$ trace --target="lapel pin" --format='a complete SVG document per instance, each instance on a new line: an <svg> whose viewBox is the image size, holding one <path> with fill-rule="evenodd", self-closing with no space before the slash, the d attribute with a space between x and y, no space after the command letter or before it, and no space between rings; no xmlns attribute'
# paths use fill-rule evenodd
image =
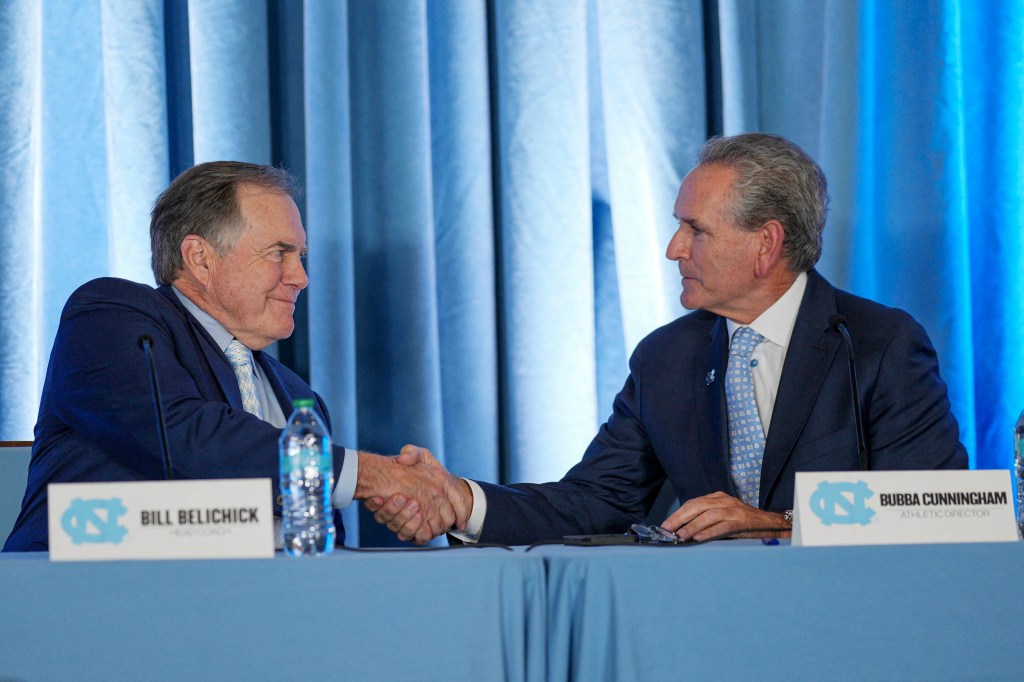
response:
<svg viewBox="0 0 1024 682"><path fill-rule="evenodd" d="M705 380L707 386L714 382L716 374L714 368L707 373Z"/></svg>

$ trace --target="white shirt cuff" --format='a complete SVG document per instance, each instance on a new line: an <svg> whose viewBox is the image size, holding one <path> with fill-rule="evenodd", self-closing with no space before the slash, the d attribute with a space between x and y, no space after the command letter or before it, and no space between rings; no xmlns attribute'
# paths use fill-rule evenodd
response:
<svg viewBox="0 0 1024 682"><path fill-rule="evenodd" d="M335 509L342 509L348 506L353 500L358 476L358 452L346 448L344 460L331 499L332 504Z"/></svg>
<svg viewBox="0 0 1024 682"><path fill-rule="evenodd" d="M457 528L450 531L451 535L467 543L473 544L477 543L482 530L487 509L487 505L485 493L482 489L475 481L468 479L464 479L472 490L473 498L473 508L465 530L460 532Z"/></svg>

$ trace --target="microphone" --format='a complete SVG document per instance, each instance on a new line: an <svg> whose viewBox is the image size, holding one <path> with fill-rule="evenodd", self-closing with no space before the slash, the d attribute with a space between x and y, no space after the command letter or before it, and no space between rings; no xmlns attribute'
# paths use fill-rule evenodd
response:
<svg viewBox="0 0 1024 682"><path fill-rule="evenodd" d="M850 387L853 400L856 425L857 440L860 470L868 470L868 452L863 427L862 412L856 377L856 368L852 342L848 329L846 318L836 313L829 318L829 328L841 334L848 353Z"/></svg>
<svg viewBox="0 0 1024 682"><path fill-rule="evenodd" d="M151 384L151 389L154 400L159 440L163 459L165 476L166 480L173 480L173 472L170 452L166 432L166 425L156 368L152 356L153 339L148 335L144 334L138 338L138 346L145 351Z"/></svg>

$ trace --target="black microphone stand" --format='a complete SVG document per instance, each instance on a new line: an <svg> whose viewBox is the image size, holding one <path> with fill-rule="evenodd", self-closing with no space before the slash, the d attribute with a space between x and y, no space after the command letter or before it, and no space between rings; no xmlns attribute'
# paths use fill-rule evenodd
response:
<svg viewBox="0 0 1024 682"><path fill-rule="evenodd" d="M139 346L145 351L150 378L158 429L159 439L163 459L165 476L166 480L173 480L173 471L166 431L166 427L159 384L155 364L151 355L153 340L147 335L142 335L138 341Z"/></svg>
<svg viewBox="0 0 1024 682"><path fill-rule="evenodd" d="M847 326L845 318L840 315L833 315L829 321L831 328L839 332L843 337L848 356L850 383L854 404L859 461L861 470L868 470L868 452L864 434L861 407L856 377L856 368L851 338Z"/></svg>

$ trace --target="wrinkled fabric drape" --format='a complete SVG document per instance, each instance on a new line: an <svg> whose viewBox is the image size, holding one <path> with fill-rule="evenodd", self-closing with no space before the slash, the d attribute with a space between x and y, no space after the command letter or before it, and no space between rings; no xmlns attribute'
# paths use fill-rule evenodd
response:
<svg viewBox="0 0 1024 682"><path fill-rule="evenodd" d="M726 134L757 128L780 133L798 142L820 162L829 179L832 201L820 270L842 288L910 311L927 329L939 353L940 365L973 467L1006 468L1011 465L1013 421L1024 406L1024 369L1018 359L1024 314L1024 176L1020 162L1024 113L1024 7L1014 2L979 3L936 0L899 3L830 1L816 4L792 0L768 3L735 0L722 6L737 29L722 37L723 62L734 64L734 78L746 87L726 90L733 117L726 116Z"/></svg>
<svg viewBox="0 0 1024 682"><path fill-rule="evenodd" d="M820 270L837 285L913 313L934 340L972 466L1008 467L1012 424L1024 401L1024 368L1018 360L1024 274L1024 138L1024 11L1018 2L798 0L492 2L215 0L12 0L0 8L0 223L8 244L0 258L0 439L29 439L60 308L75 286L103 274L149 282L148 210L157 194L188 163L224 158L284 165L303 181L311 282L295 337L277 350L304 371L331 407L337 443L390 453L409 441L429 447L456 473L488 480L556 479L580 457L626 377L628 355L643 335L680 314L678 273L664 257L677 187L708 134L761 130L783 134L805 147L829 176L832 201ZM350 537L371 545L391 541L354 506L345 512Z"/></svg>

